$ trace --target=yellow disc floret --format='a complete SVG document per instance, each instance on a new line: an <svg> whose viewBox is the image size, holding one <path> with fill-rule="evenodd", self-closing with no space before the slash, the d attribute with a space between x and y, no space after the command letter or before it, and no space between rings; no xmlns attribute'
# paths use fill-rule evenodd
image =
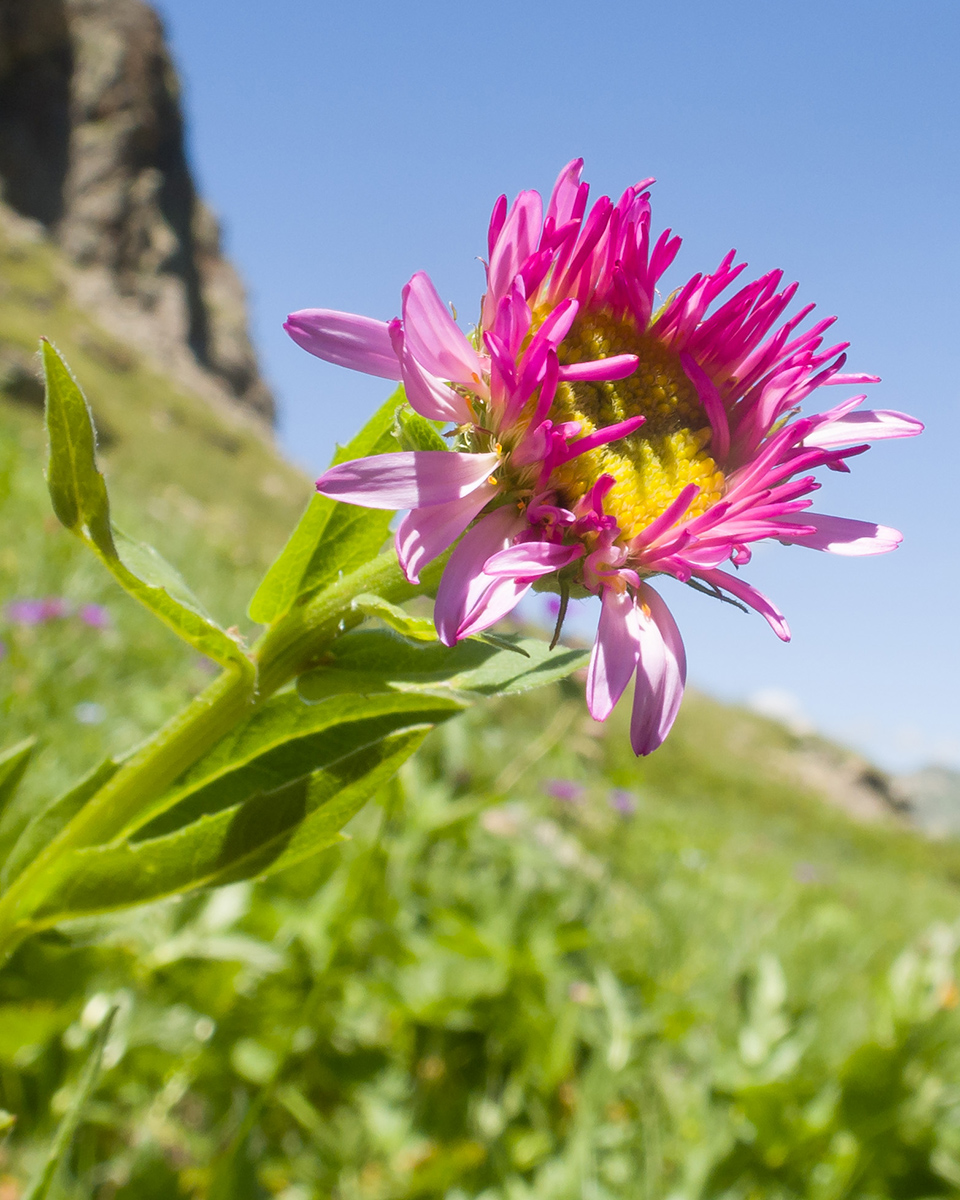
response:
<svg viewBox="0 0 960 1200"><path fill-rule="evenodd" d="M693 482L702 489L686 513L688 518L704 512L722 497L725 477L709 453L712 431L694 386L683 371L678 355L649 333L639 334L632 323L601 313L587 313L579 316L558 351L561 366L627 353L638 355L639 363L635 372L625 379L608 382L560 382L550 414L552 421L580 421L584 435L643 413L647 420L636 433L576 458L553 474L561 502L569 508L591 488L601 474L608 474L616 480L603 505L606 512L616 517L626 539L635 536L660 515L686 486Z"/></svg>

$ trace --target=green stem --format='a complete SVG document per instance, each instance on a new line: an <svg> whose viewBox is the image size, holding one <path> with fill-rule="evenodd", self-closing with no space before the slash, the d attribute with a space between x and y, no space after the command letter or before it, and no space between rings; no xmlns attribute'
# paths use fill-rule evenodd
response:
<svg viewBox="0 0 960 1200"><path fill-rule="evenodd" d="M267 698L305 670L316 665L336 637L365 618L351 607L353 597L371 591L397 603L436 586L444 560L438 560L417 587L406 582L393 551L378 557L292 610L263 635L252 653L259 672L253 674L229 667L198 696L142 746L12 883L0 900L0 964L33 929L32 915L61 879L69 852L111 841L132 824L147 805L239 723L245 721Z"/></svg>

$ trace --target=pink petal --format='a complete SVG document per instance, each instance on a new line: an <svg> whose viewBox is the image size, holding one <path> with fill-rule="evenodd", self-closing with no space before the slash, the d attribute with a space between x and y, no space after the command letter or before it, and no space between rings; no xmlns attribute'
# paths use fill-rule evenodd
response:
<svg viewBox="0 0 960 1200"><path fill-rule="evenodd" d="M683 370L694 385L701 403L712 428L711 454L714 459L721 462L726 458L730 447L730 432L727 412L716 386L701 366L690 354L682 353L680 359Z"/></svg>
<svg viewBox="0 0 960 1200"><path fill-rule="evenodd" d="M559 379L569 381L610 381L624 379L635 372L639 360L636 355L622 354L600 359L566 365L560 368Z"/></svg>
<svg viewBox="0 0 960 1200"><path fill-rule="evenodd" d="M409 351L404 338L400 321L394 320L389 327L393 344L400 360L404 390L408 401L417 412L431 420L447 421L459 424L472 420L466 401L439 379L426 371Z"/></svg>
<svg viewBox="0 0 960 1200"><path fill-rule="evenodd" d="M896 549L902 540L902 535L897 530L868 522L804 511L796 514L784 514L778 518L779 522L804 526L813 526L815 533L795 536L785 536L782 532L777 535L782 543L803 546L844 556L861 556L885 553Z"/></svg>
<svg viewBox="0 0 960 1200"><path fill-rule="evenodd" d="M419 583L419 571L453 543L479 513L497 494L497 486L485 483L461 499L431 507L413 509L403 518L397 530L395 540L398 557L405 576L411 584Z"/></svg>
<svg viewBox="0 0 960 1200"><path fill-rule="evenodd" d="M458 628L457 640L461 640L489 628L511 612L530 589L532 581L502 577L491 581L476 602L468 611Z"/></svg>
<svg viewBox="0 0 960 1200"><path fill-rule="evenodd" d="M581 189L580 176L583 165L583 158L577 158L566 165L560 173L553 188L548 205L546 218L556 228L563 225L574 216Z"/></svg>
<svg viewBox="0 0 960 1200"><path fill-rule="evenodd" d="M483 568L485 574L493 578L511 576L519 579L536 578L560 570L584 554L583 546L534 541L512 546L498 552L489 558Z"/></svg>
<svg viewBox="0 0 960 1200"><path fill-rule="evenodd" d="M696 573L697 577L708 583L729 592L737 598L760 613L782 641L790 641L789 627L782 613L767 597L741 579L719 569L698 569Z"/></svg>
<svg viewBox="0 0 960 1200"><path fill-rule="evenodd" d="M524 518L513 506L505 505L484 517L468 531L454 551L444 571L437 593L435 608L435 621L440 640L450 646L467 634L460 632L462 626L474 630L476 620L481 619L498 586L507 584L504 596L492 607L496 614L489 624L498 619L503 602L508 600L514 580L493 580L482 572L485 563L496 553L507 548L526 523ZM509 611L530 585L525 585L504 611Z"/></svg>
<svg viewBox="0 0 960 1200"><path fill-rule="evenodd" d="M498 455L435 451L413 451L362 458L331 467L317 482L317 490L338 500L368 507L393 510L429 507L458 501L472 492L488 479L499 463Z"/></svg>
<svg viewBox="0 0 960 1200"><path fill-rule="evenodd" d="M603 593L600 621L588 669L586 696L589 711L595 720L602 721L608 717L634 674L640 653L640 628L636 605L632 596L625 590L621 592L608 586Z"/></svg>
<svg viewBox="0 0 960 1200"><path fill-rule="evenodd" d="M403 290L403 324L405 344L424 369L438 378L474 387L481 380L481 365L479 357L453 319L452 315L440 298L428 276L423 272L416 272Z"/></svg>
<svg viewBox="0 0 960 1200"><path fill-rule="evenodd" d="M686 682L686 655L680 631L667 605L653 588L643 582L637 595L643 609L648 610L658 629L663 642L665 654L665 669L660 701L661 715L657 733L659 745L670 731L680 707ZM641 662L643 657L643 644L641 640ZM641 633L644 624L641 620Z"/></svg>
<svg viewBox="0 0 960 1200"><path fill-rule="evenodd" d="M310 353L326 361L375 376L393 380L400 380L400 366L391 343L387 324L364 316L322 309L307 309L290 314L283 327L295 342Z"/></svg>
<svg viewBox="0 0 960 1200"><path fill-rule="evenodd" d="M667 670L667 650L658 627L651 617L641 613L640 620L639 660L636 671L636 680L631 717L631 745L636 755L648 755L661 744L660 730L663 722L665 689Z"/></svg>
<svg viewBox="0 0 960 1200"><path fill-rule="evenodd" d="M916 436L925 428L920 421L910 415L890 410L866 410L849 413L837 419L825 422L804 438L804 446L829 448L849 445L865 441Z"/></svg>
<svg viewBox="0 0 960 1200"><path fill-rule="evenodd" d="M483 306L483 325L488 328L493 325L497 307L501 299L507 292L524 263L535 250L540 233L542 217L542 201L538 192L526 191L519 194L509 212L490 255L488 271L488 287Z"/></svg>

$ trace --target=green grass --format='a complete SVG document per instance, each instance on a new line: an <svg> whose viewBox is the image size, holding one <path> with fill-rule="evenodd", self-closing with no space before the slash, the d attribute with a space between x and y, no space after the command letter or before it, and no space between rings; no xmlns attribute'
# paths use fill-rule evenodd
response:
<svg viewBox="0 0 960 1200"><path fill-rule="evenodd" d="M55 1195L80 1200L239 1200L275 1195L287 1200L467 1200L883 1199L953 1195L960 1191L960 1012L955 957L960 938L960 850L891 825L861 826L790 780L784 764L805 747L778 725L691 693L666 746L642 763L630 754L624 712L600 728L586 716L579 682L484 705L435 732L400 777L352 823L352 842L265 884L242 885L68 927L26 943L0 978L0 1104L18 1117L0 1156L0 1197L15 1197L69 1104L96 1026L112 1002L120 1005L101 1081ZM231 428L110 341L64 299L52 250L0 247L0 342L27 348L46 331L69 357L106 432L104 455L119 523L159 545L225 624L240 620L256 576L282 542L310 487L243 427ZM117 590L51 517L42 479L43 435L38 411L0 397L3 538L0 578L5 596L59 595L108 605L114 626L101 633L72 618L0 631L9 651L0 665L2 746L36 730L47 744L20 802L31 806L110 750L125 750L205 682L205 667ZM576 803L551 798L555 778L581 785ZM78 722L77 705L102 704L103 724ZM610 804L617 788L636 808L625 816Z"/></svg>

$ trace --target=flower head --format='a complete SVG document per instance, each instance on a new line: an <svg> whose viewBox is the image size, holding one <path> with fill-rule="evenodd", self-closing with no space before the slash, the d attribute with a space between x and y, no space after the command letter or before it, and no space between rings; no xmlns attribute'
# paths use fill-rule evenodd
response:
<svg viewBox="0 0 960 1200"><path fill-rule="evenodd" d="M327 360L403 383L408 403L424 417L450 425L451 450L397 453L337 465L318 480L317 489L342 501L408 511L395 535L400 563L413 583L424 565L458 540L438 589L435 617L440 638L448 645L496 623L533 585L601 597L601 616L588 674L587 699L592 716L603 721L635 676L631 742L639 755L659 746L677 714L685 681L685 654L677 625L649 579L665 574L757 609L784 641L790 637L786 621L773 603L724 566L749 563L752 543L765 538L849 556L885 552L898 546L901 534L884 526L810 511L816 468L840 471L874 439L911 436L923 429L916 419L897 412L861 410L862 394L812 416L799 415L803 403L819 386L873 384L875 376L844 373L847 343L823 345L833 317L802 327L813 305L783 319L797 289L774 270L720 299L746 267L730 252L713 272L695 275L658 305L657 285L681 245L668 229L651 242L648 179L626 190L616 203L603 196L589 209L579 159L562 170L545 210L538 192L523 192L510 208L502 196L493 209L480 325L466 337L424 273L416 273L403 290L401 317L388 323L326 310L295 312L284 326L300 346Z"/></svg>

